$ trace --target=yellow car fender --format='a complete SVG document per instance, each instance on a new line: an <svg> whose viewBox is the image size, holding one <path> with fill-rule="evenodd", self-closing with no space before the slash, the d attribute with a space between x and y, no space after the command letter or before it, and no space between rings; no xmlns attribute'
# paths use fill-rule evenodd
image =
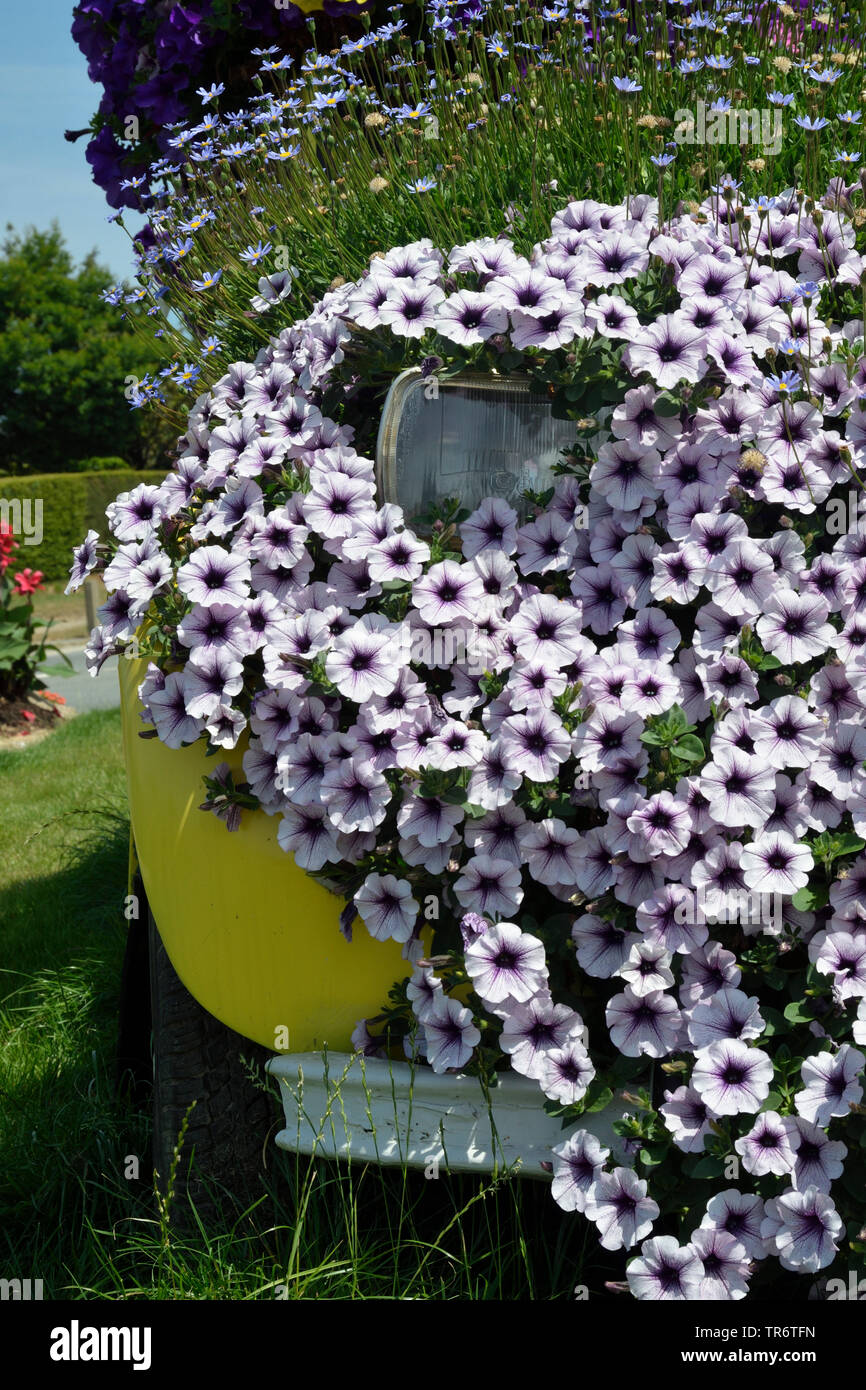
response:
<svg viewBox="0 0 866 1390"><path fill-rule="evenodd" d="M123 737L134 842L149 903L171 963L184 985L203 1007L231 1029L275 1051L351 1050L351 1034L358 1020L378 1013L391 985L411 972L398 943L375 941L358 918L351 944L338 929L343 900L312 879L277 842L278 817L259 811L243 812L239 830L230 833L216 816L198 809L206 794L202 778L225 760L240 782L247 737L218 757L206 758L202 742L174 751L154 738L142 740L138 688L146 671L145 660L119 659Z"/></svg>

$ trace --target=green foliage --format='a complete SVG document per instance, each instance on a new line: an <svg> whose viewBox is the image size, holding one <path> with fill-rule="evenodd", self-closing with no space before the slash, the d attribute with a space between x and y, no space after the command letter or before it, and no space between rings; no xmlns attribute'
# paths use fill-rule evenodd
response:
<svg viewBox="0 0 866 1390"><path fill-rule="evenodd" d="M72 549L81 543L89 528L106 533L105 508L119 493L130 490L143 482L160 483L168 470L138 471L124 470L86 473L68 473L0 478L0 500L31 499L42 502L43 539L39 545L22 546L18 557L22 565L41 570L47 580L66 579L72 562Z"/></svg>
<svg viewBox="0 0 866 1390"><path fill-rule="evenodd" d="M47 642L48 628L38 637L34 634L36 626L31 592L22 592L13 580L13 568L11 564L0 576L0 698L12 699L28 695L31 691L45 689L44 682L37 677L37 670L43 665L46 651L54 651L71 667L69 660L58 648Z"/></svg>
<svg viewBox="0 0 866 1390"><path fill-rule="evenodd" d="M158 361L154 348L136 335L127 321L98 297L109 275L91 253L76 269L56 223L47 232L30 229L22 235L9 230L0 248L0 378L4 382L0 409L0 472L64 472L77 460L122 453L130 466L156 466L174 436L164 419L132 410L123 393L128 377L142 377Z"/></svg>
<svg viewBox="0 0 866 1390"><path fill-rule="evenodd" d="M79 473L129 470L129 464L125 459L115 456L98 457L86 458L70 462L69 471Z"/></svg>

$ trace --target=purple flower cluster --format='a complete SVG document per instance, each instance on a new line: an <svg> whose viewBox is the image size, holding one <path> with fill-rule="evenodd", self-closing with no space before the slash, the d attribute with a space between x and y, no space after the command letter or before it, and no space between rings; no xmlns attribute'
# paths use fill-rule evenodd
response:
<svg viewBox="0 0 866 1390"><path fill-rule="evenodd" d="M88 144L86 156L96 183L105 190L110 206L141 208L146 166L135 153L146 133L154 135L162 155L170 154L170 131L160 129L188 119L200 104L195 90L216 70L215 55L219 56L219 72L226 74L227 48L235 36L247 46L250 36L267 45L279 39L286 43L289 31L303 28L309 5L275 4L273 0L242 0L231 8L212 0L192 0L189 4L167 0L78 0L73 12L72 37L87 59L89 79L104 88L98 111L102 126ZM365 6L355 0L323 0L314 7L339 18L358 16Z"/></svg>
<svg viewBox="0 0 866 1390"><path fill-rule="evenodd" d="M811 215L791 196L752 226L728 218L720 195L660 227L656 201L643 195L620 207L576 200L553 218L549 238L524 260L505 237L455 247L447 258L425 240L375 259L363 281L332 291L306 320L282 331L254 363L236 363L192 411L180 461L162 485L124 493L108 511L114 553L103 574L110 593L88 653L94 671L150 618L164 639L140 689L145 720L171 748L201 739L228 750L245 738L244 775L265 812L279 817L279 843L310 873L354 875L354 907L372 937L404 943L418 1052L436 1072L470 1064L486 1017L512 1067L565 1107L580 1104L605 1052L678 1063L683 1076L658 1109L669 1142L687 1156L724 1131L746 1175L775 1183L768 1198L730 1185L715 1193L687 1244L652 1232L660 1210L645 1181L579 1128L554 1152L553 1198L596 1224L606 1250L642 1248L627 1270L636 1298L741 1298L759 1260L811 1274L834 1261L844 1228L830 1191L848 1149L829 1134L861 1099L866 1031L866 804L866 534L856 525L835 535L819 518L866 464L866 369L861 320L837 324L822 307L864 272L850 223L830 202ZM584 459L566 459L547 506L525 521L501 499L484 500L449 539L412 528L399 507L376 496L374 463L352 448L353 428L322 413L323 395L360 335L397 335L408 347L429 333L461 346L503 338L581 371L581 353L611 347L624 373L620 401L598 409ZM813 1026L799 1073L782 1070L759 998L740 986L763 947L808 956L839 1027ZM452 996L423 956L421 902L431 892L454 923L477 1008ZM611 984L597 1037L572 1005L556 1001L551 936L567 912L578 979ZM443 631L483 654L480 668L437 658ZM96 561L92 536L76 559L73 586ZM520 913L529 897L543 909L531 931ZM647 284L666 290L661 310L648 310ZM783 390L775 370L781 358L797 369Z"/></svg>

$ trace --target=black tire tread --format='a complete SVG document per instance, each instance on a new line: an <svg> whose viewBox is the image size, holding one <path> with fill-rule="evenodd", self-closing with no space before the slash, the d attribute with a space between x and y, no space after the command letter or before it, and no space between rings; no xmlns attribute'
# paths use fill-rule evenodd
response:
<svg viewBox="0 0 866 1390"><path fill-rule="evenodd" d="M213 1200L212 1186L224 1188L241 1198L259 1195L265 1170L264 1149L278 1112L275 1099L252 1082L240 1058L262 1067L271 1055L266 1049L224 1026L197 1002L178 978L161 940L151 913L148 928L151 984L154 1088L153 1093L153 1159L161 1193L167 1189L173 1154L190 1103L196 1102L189 1119L176 1177L175 1193L188 1196L198 1208L207 1209Z"/></svg>

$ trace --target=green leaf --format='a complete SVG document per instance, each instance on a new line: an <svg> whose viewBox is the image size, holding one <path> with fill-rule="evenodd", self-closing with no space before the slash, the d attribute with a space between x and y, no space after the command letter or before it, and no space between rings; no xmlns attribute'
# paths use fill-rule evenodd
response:
<svg viewBox="0 0 866 1390"><path fill-rule="evenodd" d="M613 1090L609 1087L605 1087L595 1099L585 1109L585 1113L591 1114L602 1110L611 1102L613 1095Z"/></svg>
<svg viewBox="0 0 866 1390"><path fill-rule="evenodd" d="M15 641L8 639L0 642L0 657L11 664L27 654L30 649L30 644L25 641Z"/></svg>
<svg viewBox="0 0 866 1390"><path fill-rule="evenodd" d="M694 729L694 725L690 724L684 710L678 705L673 705L667 713L665 720L665 726L672 734L681 733L685 733Z"/></svg>
<svg viewBox="0 0 866 1390"><path fill-rule="evenodd" d="M783 1101L783 1097L779 1092L771 1091L760 1108L760 1112L771 1111L778 1111Z"/></svg>
<svg viewBox="0 0 866 1390"><path fill-rule="evenodd" d="M765 1021L765 1026L763 1036L770 1037L789 1031L782 1013L770 1006L761 1005L761 1013Z"/></svg>
<svg viewBox="0 0 866 1390"><path fill-rule="evenodd" d="M808 1023L814 1020L816 1016L807 1003L796 1000L788 1004L784 1010L784 1017L788 1022L796 1024L803 1023Z"/></svg>
<svg viewBox="0 0 866 1390"><path fill-rule="evenodd" d="M777 657L771 654L765 654L758 664L758 670L765 671L770 671L778 669L782 663Z"/></svg>
<svg viewBox="0 0 866 1390"><path fill-rule="evenodd" d="M853 834L844 834L834 837L834 858L839 856L858 852L866 846L866 841Z"/></svg>
<svg viewBox="0 0 866 1390"><path fill-rule="evenodd" d="M653 407L656 414L663 418L671 418L680 414L680 405L672 398L663 392L656 400Z"/></svg>
<svg viewBox="0 0 866 1390"><path fill-rule="evenodd" d="M465 794L465 789L459 786L452 787L441 793L439 799L445 804L462 806L464 804Z"/></svg>
<svg viewBox="0 0 866 1390"><path fill-rule="evenodd" d="M653 746L661 746L663 742L662 738L652 730L648 730L640 735L640 741Z"/></svg>
<svg viewBox="0 0 866 1390"><path fill-rule="evenodd" d="M688 1176L699 1179L707 1179L720 1177L724 1172L724 1164L722 1159L713 1155L704 1155L692 1165L684 1165Z"/></svg>
<svg viewBox="0 0 866 1390"><path fill-rule="evenodd" d="M663 1163L667 1155L668 1150L666 1145L654 1146L654 1149L642 1148L639 1152L639 1158L642 1164L646 1167L653 1167Z"/></svg>
<svg viewBox="0 0 866 1390"><path fill-rule="evenodd" d="M695 762L703 760L705 756L704 746L699 738L693 734L686 734L673 745L671 751L678 758L684 761Z"/></svg>

